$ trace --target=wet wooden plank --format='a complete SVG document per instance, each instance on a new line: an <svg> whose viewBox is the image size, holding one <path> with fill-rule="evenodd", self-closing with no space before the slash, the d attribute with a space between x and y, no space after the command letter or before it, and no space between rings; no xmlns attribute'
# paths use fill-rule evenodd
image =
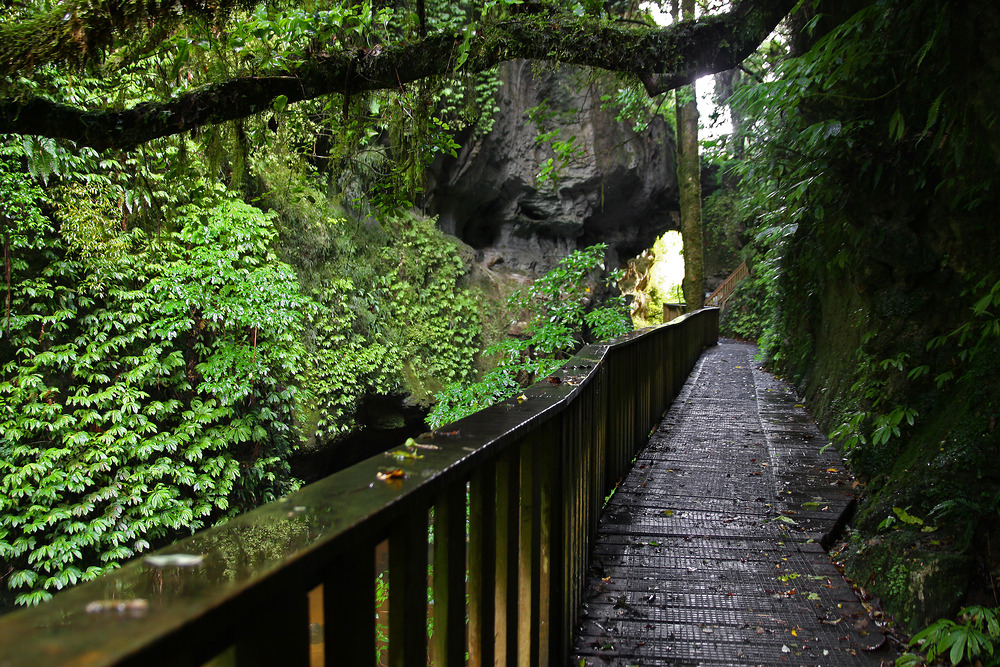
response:
<svg viewBox="0 0 1000 667"><path fill-rule="evenodd" d="M603 514L591 564L573 664L776 664L879 665L880 659L866 650L881 643L881 633L866 634L875 627L845 580L832 565L819 543L829 536L851 504L851 479L834 451L819 452L826 442L791 390L754 366L753 346L729 342L707 351Z"/></svg>

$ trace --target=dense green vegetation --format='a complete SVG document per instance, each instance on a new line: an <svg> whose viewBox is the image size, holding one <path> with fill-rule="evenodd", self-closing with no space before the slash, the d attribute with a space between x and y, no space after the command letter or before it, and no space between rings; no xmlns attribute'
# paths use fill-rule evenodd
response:
<svg viewBox="0 0 1000 667"><path fill-rule="evenodd" d="M35 195L21 205L31 229L23 224L9 234L12 278L1 346L3 360L0 459L0 549L11 570L5 582L20 602L34 602L79 579L87 579L182 530L192 530L281 494L292 486L284 456L297 438L291 427L291 413L304 354L301 337L309 301L300 291L293 270L269 254L273 218L211 187L177 211L167 230L151 237L141 228L125 229L115 204L66 184L66 201L46 201L36 186L20 190ZM8 183L24 186L16 149L11 149L4 163ZM50 219L38 208L48 204Z"/></svg>
<svg viewBox="0 0 1000 667"><path fill-rule="evenodd" d="M436 158L456 153L455 136L490 130L494 64L515 57L544 58L616 70L653 95L741 62L795 3L743 1L727 14L660 30L638 11L595 3L373 4L136 4L110 9L76 2L11 4L0 11L0 232L4 248L4 305L0 344L0 604L31 603L149 548L294 488L287 457L303 440L311 446L349 434L363 396L403 394L427 406L436 392L475 388L478 351L498 339L494 310L469 278L468 250L418 213L425 171ZM999 68L991 46L1000 30L1000 10L984 0L957 5L938 0L803 2L776 38L748 62L744 84L730 101L743 132L730 153L729 190L709 203L706 221L738 213L739 219L709 232L722 238L745 229L753 273L728 315L730 332L759 339L768 362L800 386L865 484L847 569L859 584L871 587L904 626L915 629L968 605L996 605L1000 562L998 401L1000 283L994 175L1000 166ZM522 338L502 344L504 370L485 382L510 390L582 340L579 332L621 322L581 320L579 293L562 301L594 266L595 254L553 291L543 282L514 305L539 313ZM945 622L924 637L950 655L960 628ZM965 626L990 629L988 609Z"/></svg>
<svg viewBox="0 0 1000 667"><path fill-rule="evenodd" d="M559 262L557 266L538 279L527 290L515 290L507 299L508 310L515 315L527 315L528 319L519 335L505 337L485 350L485 355L498 358L496 365L475 382L454 382L438 395L427 422L434 428L461 418L517 394L520 390L549 375L559 368L585 343L613 339L633 329L622 295L612 296L596 307L592 307L599 284L595 277L604 269L605 244L599 244L582 250L573 251ZM607 280L609 286L615 284L620 273L613 271Z"/></svg>
<svg viewBox="0 0 1000 667"><path fill-rule="evenodd" d="M7 143L0 184L17 215L8 231L11 277L0 348L3 361L0 412L0 552L8 566L3 598L21 603L37 602L66 585L91 578L133 555L283 494L298 484L289 474L288 456L303 438L329 443L353 430L356 407L364 395L406 392L423 401L447 383L466 379L474 372L481 325L478 302L460 282L466 269L453 241L434 229L433 221L410 214L383 217L381 223L350 222L299 174L247 165L262 193L254 207L244 202L245 193L200 176L205 165L168 148L159 156L181 175L139 171L164 189L139 195L167 198L180 192L170 209L137 207L129 214L121 188L131 165L86 159L49 174L46 189L32 181L23 147Z"/></svg>
<svg viewBox="0 0 1000 667"><path fill-rule="evenodd" d="M731 332L759 338L767 360L801 387L866 486L849 552L848 572L860 584L871 588L904 627L918 629L937 617L954 614L962 602L996 606L1000 558L995 550L1000 524L1000 443L996 429L998 406L997 308L999 304L995 175L1000 159L995 92L999 74L994 56L975 46L995 38L998 14L990 3L879 2L821 3L802 9L784 42L775 42L753 66L760 80L749 79L730 101L743 120L745 152L737 162L744 221L750 226L752 278L740 288L744 298L729 312Z"/></svg>
<svg viewBox="0 0 1000 667"><path fill-rule="evenodd" d="M396 90L329 96L292 105L286 95L274 95L258 114L145 143L136 149L98 151L63 139L10 135L0 136L0 220L5 258L5 294L0 347L0 609L43 600L61 588L95 576L138 554L281 495L301 483L290 474L290 455L328 448L358 428L357 411L367 396L389 396L428 407L438 391L475 380L482 346L500 339L496 285L487 294L468 280L470 251L416 211L426 167L438 156L456 152L455 132L471 137L491 129L496 76L488 72L445 75ZM332 6L229 8L207 17L199 8L150 28L143 41L98 36L99 48L78 59L29 40L48 10L28 5L3 9L4 26L21 25L2 51L9 75L0 85L9 105L33 98L94 110L183 95L211 82L304 62L326 48L362 49L408 36L419 22L408 9ZM548 308L561 309L558 299L583 290L604 249L596 249L549 296ZM454 28L467 20L468 7L430 3L437 27ZM623 322L588 317L587 335L604 336ZM564 316L582 320L584 299L579 298ZM580 343L575 339L551 341L551 353Z"/></svg>

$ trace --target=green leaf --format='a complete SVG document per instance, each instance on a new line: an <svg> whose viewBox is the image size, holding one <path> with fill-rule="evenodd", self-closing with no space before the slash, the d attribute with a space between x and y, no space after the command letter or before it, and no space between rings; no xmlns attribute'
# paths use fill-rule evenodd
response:
<svg viewBox="0 0 1000 667"><path fill-rule="evenodd" d="M455 70L460 69L466 62L470 54L470 47L471 37L474 31L474 23L469 23L463 31L463 40L458 49L456 59Z"/></svg>
<svg viewBox="0 0 1000 667"><path fill-rule="evenodd" d="M959 628L955 630L951 633L950 637L954 642L951 647L949 654L949 659L952 665L958 665L962 660L964 656L966 644L968 637L967 630Z"/></svg>
<svg viewBox="0 0 1000 667"><path fill-rule="evenodd" d="M176 81L183 66L188 62L190 53L189 50L189 43L187 39L181 39L178 45L178 51L171 66L169 78L172 81Z"/></svg>
<svg viewBox="0 0 1000 667"><path fill-rule="evenodd" d="M889 122L889 134L890 138L896 141L901 140L905 133L905 121L903 116L901 110L897 107Z"/></svg>
<svg viewBox="0 0 1000 667"><path fill-rule="evenodd" d="M943 92L934 99L929 108L927 120L923 129L921 132L921 139L925 136L937 120L939 113L941 101L945 93Z"/></svg>
<svg viewBox="0 0 1000 667"><path fill-rule="evenodd" d="M914 525L923 525L924 521L918 517L909 514L905 509L897 507L893 507L893 513L902 521L907 524Z"/></svg>

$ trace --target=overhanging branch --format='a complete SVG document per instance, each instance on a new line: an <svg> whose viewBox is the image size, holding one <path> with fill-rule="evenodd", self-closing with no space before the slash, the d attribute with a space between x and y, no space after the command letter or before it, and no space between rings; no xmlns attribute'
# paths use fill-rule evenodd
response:
<svg viewBox="0 0 1000 667"><path fill-rule="evenodd" d="M451 72L462 36L455 34L437 33L404 45L315 56L309 62L289 70L228 80L192 90L171 101L143 103L129 109L90 111L38 98L0 102L0 133L37 135L67 139L99 149L131 147L161 137L180 133L205 125L246 117L267 110L278 96L285 96L290 103L337 93L349 96L363 91L398 88L402 84ZM795 0L741 2L729 13L664 28L644 28L614 26L587 18L568 20L564 17L528 16L484 26L472 40L465 70L482 71L508 60L521 58L554 61L630 73L641 78L651 96L689 83L697 77L735 67L753 51L791 8Z"/></svg>

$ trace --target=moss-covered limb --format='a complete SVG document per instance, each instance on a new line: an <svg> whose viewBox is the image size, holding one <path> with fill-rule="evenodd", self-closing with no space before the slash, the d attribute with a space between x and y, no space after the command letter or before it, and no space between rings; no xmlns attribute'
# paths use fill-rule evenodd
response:
<svg viewBox="0 0 1000 667"><path fill-rule="evenodd" d="M138 29L145 29L158 24L175 24L185 16L218 17L237 7L249 5L241 0L124 0L117 2L101 3L76 0L57 4L52 9L29 16L21 16L0 23L0 75L8 76L29 71L43 65L52 64L66 64L75 67L98 61L102 51L110 47L116 37Z"/></svg>
<svg viewBox="0 0 1000 667"><path fill-rule="evenodd" d="M131 147L156 138L181 133L205 125L245 117L266 110L278 96L294 102L336 93L348 96L367 90L395 89L417 80L453 71L462 36L440 32L419 40L396 46L380 46L370 50L315 55L312 60L287 71L232 79L193 90L171 101L144 103L131 108L93 111L55 103L42 98L12 99L0 103L0 133L28 134L67 139L100 149ZM745 2L726 14L664 28L620 27L585 17L528 16L485 26L471 41L464 69L483 71L507 60L518 58L543 59L631 73L649 78L651 72L658 77L651 93L687 83L698 76L733 67L758 45L794 3L790 0L771 3Z"/></svg>

